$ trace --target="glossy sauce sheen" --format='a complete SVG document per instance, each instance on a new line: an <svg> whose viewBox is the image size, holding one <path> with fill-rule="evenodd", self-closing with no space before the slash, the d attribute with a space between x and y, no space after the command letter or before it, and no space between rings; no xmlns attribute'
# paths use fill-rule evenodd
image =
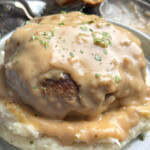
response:
<svg viewBox="0 0 150 150"><path fill-rule="evenodd" d="M39 112L36 116L34 112L22 106L16 108L17 105L6 103L8 107L18 118L22 123L32 123L42 133L51 136L58 137L64 144L71 144L76 141L80 141L92 144L97 142L102 139L110 137L119 139L121 141L126 138L130 129L138 123L141 116L145 116L149 114L149 99L147 94L148 89L145 83L145 68L146 64L139 40L127 31L121 28L109 24L105 21L96 16L89 16L76 12L71 13L62 14L35 19L30 23L19 29L15 32L6 45L5 65L6 73L6 79L12 89L18 93L22 102L30 105ZM76 103L69 104L69 107L65 108L64 102L59 102L55 99L51 101L52 97L48 98L43 99L40 90L33 87L38 87L38 81L47 77L52 77L52 71L54 68L60 77L62 72L66 72L80 87L80 91L79 95L80 99L80 103L74 102ZM39 113L49 115L54 118L58 116L62 119L72 111L88 116L88 119L82 120L54 120L42 117ZM102 39L102 35L106 37L108 43L102 43L96 40ZM23 82L20 89L17 81L18 77ZM145 106L139 106L144 103L148 104ZM50 103L48 106L47 99ZM35 101L35 95L37 98Z"/></svg>

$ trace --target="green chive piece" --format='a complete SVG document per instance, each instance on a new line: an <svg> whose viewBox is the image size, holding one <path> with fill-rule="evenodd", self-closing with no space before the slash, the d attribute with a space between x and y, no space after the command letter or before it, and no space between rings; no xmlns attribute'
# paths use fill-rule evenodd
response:
<svg viewBox="0 0 150 150"><path fill-rule="evenodd" d="M74 55L71 51L70 53L70 56L73 57L74 57Z"/></svg>
<svg viewBox="0 0 150 150"><path fill-rule="evenodd" d="M83 54L85 52L81 50L80 49L80 53Z"/></svg>
<svg viewBox="0 0 150 150"><path fill-rule="evenodd" d="M55 30L51 30L53 31L51 32L53 37L55 34Z"/></svg>
<svg viewBox="0 0 150 150"><path fill-rule="evenodd" d="M64 25L64 21L63 21L58 24L59 25Z"/></svg>
<svg viewBox="0 0 150 150"><path fill-rule="evenodd" d="M92 31L93 33L93 29L89 29L91 33Z"/></svg>
<svg viewBox="0 0 150 150"><path fill-rule="evenodd" d="M11 61L13 61L15 57L15 56L14 54L11 58Z"/></svg>
<svg viewBox="0 0 150 150"><path fill-rule="evenodd" d="M80 29L84 31L87 31L87 27L85 26L81 26Z"/></svg>
<svg viewBox="0 0 150 150"><path fill-rule="evenodd" d="M108 22L107 26L111 26L110 22L109 24Z"/></svg>
<svg viewBox="0 0 150 150"><path fill-rule="evenodd" d="M102 35L108 37L110 37L110 34L107 32L102 32Z"/></svg>
<svg viewBox="0 0 150 150"><path fill-rule="evenodd" d="M111 37L109 33L107 32L102 32L102 38L97 38L95 34L93 32L92 34L94 41L94 42L99 44L103 47L108 47L108 45L112 46L112 42L110 41L111 39Z"/></svg>
<svg viewBox="0 0 150 150"><path fill-rule="evenodd" d="M61 14L66 14L68 12L64 11L61 11Z"/></svg>
<svg viewBox="0 0 150 150"><path fill-rule="evenodd" d="M48 42L44 42L44 44L43 44L45 48L48 48Z"/></svg>
<svg viewBox="0 0 150 150"><path fill-rule="evenodd" d="M36 86L32 87L37 90L39 88Z"/></svg>
<svg viewBox="0 0 150 150"><path fill-rule="evenodd" d="M52 38L50 36L46 36L46 39L50 40Z"/></svg>
<svg viewBox="0 0 150 150"><path fill-rule="evenodd" d="M119 83L120 79L121 80L120 76L116 75L115 74L114 80L115 78L116 83Z"/></svg>
<svg viewBox="0 0 150 150"><path fill-rule="evenodd" d="M46 48L48 48L48 44L49 46L48 42L43 42L45 41L40 40L41 45L42 45Z"/></svg>
<svg viewBox="0 0 150 150"><path fill-rule="evenodd" d="M34 35L32 35L32 40L38 40L38 36Z"/></svg>
<svg viewBox="0 0 150 150"><path fill-rule="evenodd" d="M100 56L96 55L95 58L97 61L101 62L102 58Z"/></svg>
<svg viewBox="0 0 150 150"><path fill-rule="evenodd" d="M45 87L41 87L42 90L46 91L48 89Z"/></svg>
<svg viewBox="0 0 150 150"><path fill-rule="evenodd" d="M97 78L101 75L97 73L95 75L96 79Z"/></svg>
<svg viewBox="0 0 150 150"><path fill-rule="evenodd" d="M43 36L47 36L47 33L45 32L42 33Z"/></svg>
<svg viewBox="0 0 150 150"><path fill-rule="evenodd" d="M103 51L106 56L108 53L107 49L104 49Z"/></svg>
<svg viewBox="0 0 150 150"><path fill-rule="evenodd" d="M43 45L44 42L41 40L40 39L40 43Z"/></svg>

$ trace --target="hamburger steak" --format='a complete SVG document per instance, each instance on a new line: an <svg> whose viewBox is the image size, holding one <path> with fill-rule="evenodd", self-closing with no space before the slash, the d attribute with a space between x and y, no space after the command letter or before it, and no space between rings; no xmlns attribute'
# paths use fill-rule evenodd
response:
<svg viewBox="0 0 150 150"><path fill-rule="evenodd" d="M22 102L32 107L37 111L49 117L57 119L63 119L68 116L82 116L93 117L109 109L111 105L119 102L119 105L124 106L132 103L132 101L128 101L128 99L133 100L139 104L140 100L146 95L146 90L141 93L142 89L146 89L145 80L145 68L146 64L142 50L140 47L140 42L131 34L127 31L113 25L94 15L89 16L76 12L71 13L61 14L38 18L34 19L28 24L17 29L17 30L7 42L5 50L5 61L6 79L8 84L20 97Z"/></svg>

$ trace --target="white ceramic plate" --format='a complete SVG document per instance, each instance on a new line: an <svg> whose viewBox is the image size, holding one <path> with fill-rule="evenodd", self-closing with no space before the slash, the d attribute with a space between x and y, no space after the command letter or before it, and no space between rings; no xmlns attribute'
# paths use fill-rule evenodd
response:
<svg viewBox="0 0 150 150"><path fill-rule="evenodd" d="M135 37L137 37L141 40L142 44L142 48L144 52L145 56L147 60L147 82L150 86L150 77L149 79L150 75L150 37L144 34L143 33L132 28L127 27L118 23L111 21L109 22L113 22L112 23L125 28L132 32L137 36ZM136 139L129 143L123 150L150 150L150 132L146 133L145 136L144 141L140 141L139 139ZM5 42L12 34L14 32L12 32L10 33L0 40L0 63L3 63L4 50ZM18 150L18 149L12 146L11 146L5 142L1 139L0 140L0 150Z"/></svg>

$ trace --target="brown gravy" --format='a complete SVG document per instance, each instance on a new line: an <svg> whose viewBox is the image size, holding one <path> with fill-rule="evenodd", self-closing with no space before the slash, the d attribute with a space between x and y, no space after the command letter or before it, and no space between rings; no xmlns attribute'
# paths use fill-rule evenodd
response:
<svg viewBox="0 0 150 150"><path fill-rule="evenodd" d="M69 121L57 120L51 120L42 116L38 115L29 108L28 108L24 106L13 103L11 103L8 101L4 101L4 103L7 107L18 119L21 123L34 125L38 131L42 134L44 134L51 137L56 137L61 140L61 142L67 145L73 144L74 143L78 141L87 143L88 144L93 144L103 139L108 138L115 138L121 141L125 140L127 137L131 128L135 126L139 123L141 117L148 117L150 114L150 106L149 102L146 104L142 106L132 106L126 107L119 109L115 109L100 115L99 117L92 120Z"/></svg>

